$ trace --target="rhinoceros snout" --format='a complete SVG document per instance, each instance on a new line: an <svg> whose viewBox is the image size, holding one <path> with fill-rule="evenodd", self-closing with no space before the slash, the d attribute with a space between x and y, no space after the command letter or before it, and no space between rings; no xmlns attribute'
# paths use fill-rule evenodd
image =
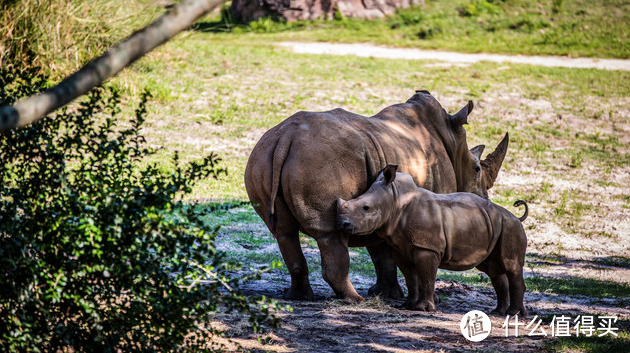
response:
<svg viewBox="0 0 630 353"><path fill-rule="evenodd" d="M338 220L338 230L348 233L352 233L354 227L352 222L350 220L341 218L341 219Z"/></svg>
<svg viewBox="0 0 630 353"><path fill-rule="evenodd" d="M352 233L354 228L353 222L348 218L347 213L349 209L349 205L348 202L340 198L337 201L337 230L348 233Z"/></svg>

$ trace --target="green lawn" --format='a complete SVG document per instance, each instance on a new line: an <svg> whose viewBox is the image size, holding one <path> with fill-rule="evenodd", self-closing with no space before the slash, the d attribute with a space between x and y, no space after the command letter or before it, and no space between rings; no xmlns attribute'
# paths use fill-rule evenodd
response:
<svg viewBox="0 0 630 353"><path fill-rule="evenodd" d="M265 18L246 25L232 24L225 15L223 19L211 18L197 24L195 28L202 31L250 36L254 34L258 40L326 41L335 42L368 42L385 45L459 51L538 55L558 55L621 58L630 58L630 3L626 0L545 0L539 1L517 0L427 0L424 8L401 9L396 13L383 19L368 21L340 18L333 21L301 21L289 23L277 23Z"/></svg>
<svg viewBox="0 0 630 353"><path fill-rule="evenodd" d="M595 164L609 171L628 164L630 159L624 139L629 118L625 112L630 91L630 73L579 69L550 68L513 64L478 63L467 66L443 67L420 61L294 54L248 35L215 34L192 31L180 36L140 61L110 82L132 96L146 87L155 94L145 132L151 144L166 147L157 154L165 161L174 150L180 150L184 158L201 156L214 150L222 157L229 172L228 178L200 184L194 195L197 199L246 199L242 178L247 157L257 139L267 129L300 110L326 110L338 107L369 116L389 105L405 101L417 89L426 89L434 93L449 112L456 112L470 98L477 104L467 127L471 147L481 143L495 146L507 130L511 135L511 151L503 167L510 169L513 163L524 158L534 158L539 165L553 173L561 166L571 166L569 172L577 172Z"/></svg>

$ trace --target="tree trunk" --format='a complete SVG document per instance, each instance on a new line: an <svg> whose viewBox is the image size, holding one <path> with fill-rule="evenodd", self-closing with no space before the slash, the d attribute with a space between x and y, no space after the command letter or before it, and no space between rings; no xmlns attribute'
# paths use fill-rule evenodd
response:
<svg viewBox="0 0 630 353"><path fill-rule="evenodd" d="M135 32L126 39L108 50L105 54L92 61L57 85L41 93L17 102L13 105L0 108L0 132L17 127L23 127L36 121L51 112L65 105L99 85L109 78L114 76L126 67L153 49L164 43L183 30L189 27L198 19L225 1L226 0L184 0L176 5L167 13L143 29Z"/></svg>

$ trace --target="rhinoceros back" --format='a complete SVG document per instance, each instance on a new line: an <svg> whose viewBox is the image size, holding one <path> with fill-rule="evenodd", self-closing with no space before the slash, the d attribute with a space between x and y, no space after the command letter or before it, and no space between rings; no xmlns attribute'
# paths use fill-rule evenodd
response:
<svg viewBox="0 0 630 353"><path fill-rule="evenodd" d="M389 163L400 164L402 170L412 175L421 186L431 182L425 147L415 136L415 131L403 123L360 116L340 109L319 113L307 112L297 113L266 133L257 144L248 161L245 176L246 189L257 212L265 221L271 232L276 234L277 218L287 218L298 223L302 231L308 234L335 231L335 200L340 197L349 199L360 195L372 183L378 172Z"/></svg>

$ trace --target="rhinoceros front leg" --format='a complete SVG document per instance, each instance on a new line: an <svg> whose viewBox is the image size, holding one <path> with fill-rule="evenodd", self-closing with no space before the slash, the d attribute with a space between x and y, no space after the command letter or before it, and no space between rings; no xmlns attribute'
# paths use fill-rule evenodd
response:
<svg viewBox="0 0 630 353"><path fill-rule="evenodd" d="M299 232L297 227L291 227L285 228L282 224L278 226L276 237L282 255L288 270L291 276L291 286L285 294L285 298L293 300L314 300L314 295L309 280L309 273L307 263L300 245L299 238Z"/></svg>
<svg viewBox="0 0 630 353"><path fill-rule="evenodd" d="M339 299L343 299L349 302L354 303L365 300L356 291L349 279L349 265L350 261L349 256L347 235L343 235L336 233L330 233L316 238L320 252L321 257L322 275L324 279L332 288Z"/></svg>
<svg viewBox="0 0 630 353"><path fill-rule="evenodd" d="M440 264L440 259L437 253L433 251L418 248L414 250L413 260L418 278L419 294L419 298L417 302L412 304L409 308L410 310L425 311L435 311L436 309L434 296L435 292L435 281L439 264Z"/></svg>
<svg viewBox="0 0 630 353"><path fill-rule="evenodd" d="M367 248L375 268L377 278L375 284L369 288L368 293L369 296L374 296L379 295L384 298L399 299L403 297L403 292L397 280L397 268L392 255L392 248L384 241L379 244L366 247Z"/></svg>

